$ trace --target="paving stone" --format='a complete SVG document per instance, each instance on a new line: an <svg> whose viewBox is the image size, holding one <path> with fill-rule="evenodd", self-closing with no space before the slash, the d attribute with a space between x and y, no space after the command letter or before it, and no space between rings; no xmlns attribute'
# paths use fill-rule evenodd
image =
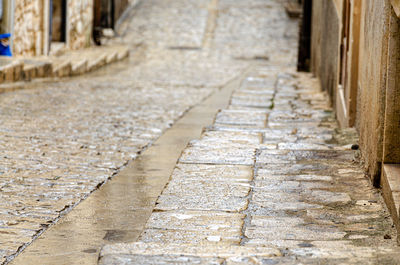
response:
<svg viewBox="0 0 400 265"><path fill-rule="evenodd" d="M377 219L381 216L380 215L371 213L371 214L354 215L350 215L346 216L346 219L350 221L356 222L368 220L373 219Z"/></svg>
<svg viewBox="0 0 400 265"><path fill-rule="evenodd" d="M377 255L384 255L390 253L392 250L389 248L380 247L382 248L358 247L354 246L350 247L345 245L340 246L340 245L334 243L330 245L324 242L325 247L313 248L292 249L292 252L300 256L312 256L315 258L323 259L325 258L329 259L330 258L339 260L342 259L350 259L352 263L358 263L363 261L370 264L376 264L377 259ZM367 260L373 261L371 263ZM395 259L398 257L392 257ZM351 260L352 257L355 260ZM394 263L388 263L391 264L396 264Z"/></svg>
<svg viewBox="0 0 400 265"><path fill-rule="evenodd" d="M348 238L352 240L363 239L368 238L368 236L364 235L350 235Z"/></svg>
<svg viewBox="0 0 400 265"><path fill-rule="evenodd" d="M254 192L252 198L251 203L249 207L253 205L258 208L262 211L295 211L309 209L322 208L322 206L314 203L308 203L304 202L300 194L294 192L292 193L287 193L283 190L282 192L272 192L268 193L264 192ZM261 214L262 215L269 215L267 214Z"/></svg>
<svg viewBox="0 0 400 265"><path fill-rule="evenodd" d="M184 180L176 180L174 179L171 181L163 192L164 195L178 195L207 196L213 196L242 197L246 197L249 193L251 188L249 183L236 183L218 182L214 180L210 181L211 178L203 181L196 180L192 181Z"/></svg>
<svg viewBox="0 0 400 265"><path fill-rule="evenodd" d="M346 234L346 232L342 232L334 229L320 227L320 230L316 231L305 227L292 227L288 228L284 227L274 227L273 229L267 228L262 228L259 227L255 228L247 228L245 232L245 236L249 238L261 238L271 240L275 239L292 240L335 240L342 239Z"/></svg>
<svg viewBox="0 0 400 265"><path fill-rule="evenodd" d="M279 121L281 122L268 122L268 124L267 124L269 128L276 129L287 128L296 129L300 127L318 127L320 124L320 122L305 122L299 121L285 122Z"/></svg>
<svg viewBox="0 0 400 265"><path fill-rule="evenodd" d="M124 244L119 244L109 245L102 249L100 264L113 264L112 262L121 255L125 258L138 255L147 257L156 256L169 256L197 257L206 260L210 260L210 256L220 257L222 259L226 259L240 257L255 257L257 256L267 258L272 258L281 256L281 252L277 248L259 247L255 248L242 246L243 247L236 246L214 245L211 246L207 245L198 245L198 246L187 244L178 244L170 243L166 244L158 243L152 243L136 242L138 243Z"/></svg>
<svg viewBox="0 0 400 265"><path fill-rule="evenodd" d="M228 183L237 182L248 182L252 180L253 176L253 172L252 167L237 165L217 165L195 164L177 164L177 165L172 175L172 180L191 180L195 181L202 180L206 180L210 181L210 179L217 181L230 182Z"/></svg>
<svg viewBox="0 0 400 265"><path fill-rule="evenodd" d="M313 174L307 175L277 175L271 174L271 171L267 169L262 169L262 168L257 170L257 174L255 175L255 179L258 180L270 180L268 179L277 180L282 180L291 181L289 180L298 181L329 181L327 182L333 181L333 177L331 176L311 175Z"/></svg>
<svg viewBox="0 0 400 265"><path fill-rule="evenodd" d="M247 90L241 87L233 92L232 97L232 98L239 97L247 97L247 96L251 97L255 97L259 95L259 96L264 97L268 97L268 99L270 99L274 98L275 90L273 89L267 89L267 88L264 90L253 90L251 89Z"/></svg>
<svg viewBox="0 0 400 265"><path fill-rule="evenodd" d="M204 133L203 132L201 140L210 139L214 139L219 141L223 140L228 139L232 141L240 141L244 144L256 144L260 143L261 137L262 136L258 133L246 132L236 132L216 131L208 131Z"/></svg>
<svg viewBox="0 0 400 265"><path fill-rule="evenodd" d="M139 239L142 242L168 243L191 244L217 244L238 245L241 239L239 231L241 231L240 227L236 233L217 231L207 231L175 230L150 229L148 228L143 231Z"/></svg>
<svg viewBox="0 0 400 265"><path fill-rule="evenodd" d="M269 89L273 91L275 86L275 80L270 78L259 77L253 76L247 76L242 83L242 88L249 89L247 90L252 90L252 88L266 89L271 88Z"/></svg>
<svg viewBox="0 0 400 265"><path fill-rule="evenodd" d="M170 211L166 212L159 212L153 213L146 225L146 228L193 231L202 231L221 232L225 234L230 234L239 233L243 224L245 215L236 213L214 212L188 211Z"/></svg>
<svg viewBox="0 0 400 265"><path fill-rule="evenodd" d="M322 207L318 209L307 209L306 214L306 215L317 223L329 225L333 225L342 224L348 223L345 216L347 214L336 211L328 211Z"/></svg>
<svg viewBox="0 0 400 265"><path fill-rule="evenodd" d="M208 146L219 147L241 147L245 148L251 146L258 147L261 141L261 135L258 133L233 132L216 131L209 131L203 134L201 139L192 141L189 143L193 146L199 146L199 147L203 146L208 147Z"/></svg>
<svg viewBox="0 0 400 265"><path fill-rule="evenodd" d="M257 238L253 238L247 240L244 245L246 246L253 247L261 246L264 247L274 247L282 249L297 248L300 246L298 245L304 244L305 241L290 240L274 239ZM277 262L279 261L278 259Z"/></svg>
<svg viewBox="0 0 400 265"><path fill-rule="evenodd" d="M270 108L272 105L272 101L273 95L270 93L260 93L262 92L256 93L250 91L250 93L246 93L245 94L243 90L242 91L234 92L234 93L231 98L231 105L236 106L258 107L261 108Z"/></svg>
<svg viewBox="0 0 400 265"><path fill-rule="evenodd" d="M255 153L255 149L249 148L235 148L230 147L220 148L212 146L204 147L192 146L194 147L189 147L184 150L182 155L179 160L180 163L187 163L210 164L218 164L249 165L253 165L254 161Z"/></svg>
<svg viewBox="0 0 400 265"><path fill-rule="evenodd" d="M222 195L210 197L194 196L165 195L161 195L158 200L155 209L158 210L205 210L216 211L239 212L246 208L248 203L247 199L238 197L227 197Z"/></svg>
<svg viewBox="0 0 400 265"><path fill-rule="evenodd" d="M274 143L276 144L282 142L295 142L297 139L296 133L292 130L276 130L270 129L264 133L263 142L264 143Z"/></svg>
<svg viewBox="0 0 400 265"><path fill-rule="evenodd" d="M272 164L276 163L291 164L298 162L310 161L317 162L323 162L332 160L331 164L347 162L352 162L354 158L354 152L350 151L336 151L314 150L262 150L260 154L257 158L257 164Z"/></svg>
<svg viewBox="0 0 400 265"><path fill-rule="evenodd" d="M365 200L359 200L357 201L356 202L356 207L360 209L361 211L366 212L376 212L382 210L382 204L377 201Z"/></svg>
<svg viewBox="0 0 400 265"><path fill-rule="evenodd" d="M293 164L289 163L267 164L258 164L256 165L262 169L267 173L277 175L285 175L308 174L314 174L318 172L320 174L331 174L336 172L337 166L320 162L321 163L301 163Z"/></svg>
<svg viewBox="0 0 400 265"><path fill-rule="evenodd" d="M277 144L263 143L264 144L260 144L259 147L263 149L272 150L276 150L277 148Z"/></svg>
<svg viewBox="0 0 400 265"><path fill-rule="evenodd" d="M284 180L280 181L276 181L269 179L270 180L265 180L261 181L259 180L255 181L254 186L254 190L258 192L271 192L275 191L284 192L282 191L289 192L294 192L298 191L299 192L301 191L301 187L300 182L296 181L288 181Z"/></svg>
<svg viewBox="0 0 400 265"><path fill-rule="evenodd" d="M310 195L315 201L319 201L323 203L329 204L333 203L338 204L346 204L351 202L351 200L350 196L346 193L337 192L333 192L322 190L313 190Z"/></svg>
<svg viewBox="0 0 400 265"><path fill-rule="evenodd" d="M223 264L223 259L213 258L204 258L187 256L167 255L152 256L150 255L145 256L143 255L125 255L119 256L115 256L107 257L102 260L100 264L121 264L125 265L130 264L150 264L148 265L155 264L189 264L187 263L194 264Z"/></svg>
<svg viewBox="0 0 400 265"><path fill-rule="evenodd" d="M300 111L273 111L269 113L269 121L272 122L281 122L279 121L288 122L320 122L322 118L326 117L325 113L312 112ZM285 97L289 97L288 96L285 92ZM275 99L280 97L276 95Z"/></svg>
<svg viewBox="0 0 400 265"><path fill-rule="evenodd" d="M240 126L240 125L256 127L265 127L267 119L267 113L261 110L257 111L256 110L252 111L236 110L223 110L218 113L215 120L216 124L224 124Z"/></svg>
<svg viewBox="0 0 400 265"><path fill-rule="evenodd" d="M291 217L279 217L259 216L252 216L251 221L250 225L252 226L261 227L266 227L271 228L276 227L280 227L284 225L286 227L293 227L304 224L305 220L301 218Z"/></svg>
<svg viewBox="0 0 400 265"><path fill-rule="evenodd" d="M279 143L278 145L278 149L285 150L329 150L333 149L332 147L326 144L308 143L303 143L305 142L301 143Z"/></svg>

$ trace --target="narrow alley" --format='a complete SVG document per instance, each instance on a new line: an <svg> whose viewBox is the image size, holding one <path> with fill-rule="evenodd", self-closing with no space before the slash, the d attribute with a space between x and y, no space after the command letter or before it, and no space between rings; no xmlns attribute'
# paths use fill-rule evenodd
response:
<svg viewBox="0 0 400 265"><path fill-rule="evenodd" d="M327 94L311 74L296 72L299 20L288 17L284 8L285 0L144 0L131 10L119 36L110 42L121 43L130 46L130 58L83 76L30 84L25 88L0 94L0 141L2 150L0 164L0 264L345 264L400 264L400 257L396 231L379 189L372 186L361 165L357 132L353 129L340 129Z"/></svg>

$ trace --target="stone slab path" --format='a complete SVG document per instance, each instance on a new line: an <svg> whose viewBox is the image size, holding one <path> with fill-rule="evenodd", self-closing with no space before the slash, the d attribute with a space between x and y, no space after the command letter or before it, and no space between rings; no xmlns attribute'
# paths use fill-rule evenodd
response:
<svg viewBox="0 0 400 265"><path fill-rule="evenodd" d="M216 115L214 123L205 129L200 139L191 141L183 152L171 176L169 183L158 198L154 210L137 242L124 244L107 245L102 249L100 264L325 264L398 264L400 260L399 250L396 246L396 235L380 194L370 185L358 161L358 150L353 150L357 141L356 133L351 130L338 130L337 125L326 95L309 75L295 73L293 69L269 64L257 65L233 93L228 108L220 110Z"/></svg>
<svg viewBox="0 0 400 265"><path fill-rule="evenodd" d="M90 262L97 262L98 249L86 244L90 236L81 241L61 241L73 234L69 229L57 234L66 225L74 224L77 234L82 227L91 227L102 241L125 243L104 246L100 258L100 264L166 264L171 263L224 264L329 263L399 264L394 230L378 191L370 186L357 161L357 152L350 148L356 141L353 131L339 131L326 97L311 78L294 72L298 23L286 16L283 6L285 0L144 0L130 17L120 41L132 47L130 61L118 64L87 76L54 83L37 84L29 89L0 94L0 124L1 161L0 167L0 263L39 264L29 258L34 255L44 264L62 264L64 255L70 258L65 264L90 264L74 257L95 256ZM205 129L200 139L191 141L182 154L162 194L148 185L142 191L137 183L120 182L116 185L127 187L122 195L111 186L108 199L115 197L121 202L145 204L146 212L132 207L124 218L143 212L142 217L126 223L111 222L112 230L105 230L93 216L111 220L119 204L110 204L107 214L96 211L96 204L105 206L103 198L94 197L100 186L113 185L113 179L131 160L138 161L145 150L188 110L251 69L233 93L229 106L215 114L215 122ZM80 214L78 208L91 199L95 202L83 222L74 218ZM40 241L50 238L44 253L36 251ZM150 216L143 230L140 226L148 209ZM62 254L51 252L51 246L61 247ZM136 243L123 240L136 237L137 232L140 236ZM62 245L78 249L72 254ZM117 233L125 229L132 234ZM154 170L153 180L159 177ZM152 199L147 201L141 199L148 196ZM129 193L131 187L138 187Z"/></svg>

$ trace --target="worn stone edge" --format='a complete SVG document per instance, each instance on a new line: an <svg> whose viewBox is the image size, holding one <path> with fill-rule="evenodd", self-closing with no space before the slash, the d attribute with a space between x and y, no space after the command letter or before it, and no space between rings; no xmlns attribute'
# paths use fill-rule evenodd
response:
<svg viewBox="0 0 400 265"><path fill-rule="evenodd" d="M400 190L398 190L394 187L400 187L400 165L392 164L384 164L383 167L381 181L382 195L391 215L392 219L397 231L397 241L400 242L400 222L399 218L400 198ZM399 170L394 170L396 168Z"/></svg>

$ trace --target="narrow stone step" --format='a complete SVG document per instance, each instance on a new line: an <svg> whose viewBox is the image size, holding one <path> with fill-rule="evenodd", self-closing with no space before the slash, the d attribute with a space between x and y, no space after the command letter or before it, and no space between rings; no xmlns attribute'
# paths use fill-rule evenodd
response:
<svg viewBox="0 0 400 265"><path fill-rule="evenodd" d="M48 61L34 60L33 60L27 59L29 60L24 60L23 74L23 78L25 81L29 81L35 78L40 78L47 77L52 75L52 63Z"/></svg>
<svg viewBox="0 0 400 265"><path fill-rule="evenodd" d="M400 164L383 164L383 173L381 179L381 184L383 197L391 215L393 222L398 232L398 238L400 234L400 222L399 218L400 204Z"/></svg>
<svg viewBox="0 0 400 265"><path fill-rule="evenodd" d="M85 59L73 59L71 63L72 64L72 68L71 75L80 75L86 72L87 72L88 66L88 59L84 58Z"/></svg>
<svg viewBox="0 0 400 265"><path fill-rule="evenodd" d="M0 83L12 82L21 81L23 76L22 72L24 64L23 61L17 59L11 58L1 58L0 63Z"/></svg>
<svg viewBox="0 0 400 265"><path fill-rule="evenodd" d="M111 52L107 55L106 62L108 64L118 61L118 53L117 51L113 51Z"/></svg>
<svg viewBox="0 0 400 265"><path fill-rule="evenodd" d="M125 47L121 47L118 51L118 60L122 60L128 57L130 53L129 48Z"/></svg>
<svg viewBox="0 0 400 265"><path fill-rule="evenodd" d="M71 61L61 59L63 60L53 60L53 76L56 77L63 77L70 76L72 72L72 66Z"/></svg>
<svg viewBox="0 0 400 265"><path fill-rule="evenodd" d="M58 55L38 57L34 57L27 59L5 58L0 58L0 83L10 83L20 81L30 81L36 78L57 77L63 77L79 75L98 69L104 66L124 59L129 56L129 47L121 45L117 45L115 46L106 46L89 48L84 50L70 51L64 51Z"/></svg>
<svg viewBox="0 0 400 265"><path fill-rule="evenodd" d="M103 66L107 63L107 58L108 54L106 52L102 51L97 53L96 53L91 56L88 58L87 71L93 71Z"/></svg>

